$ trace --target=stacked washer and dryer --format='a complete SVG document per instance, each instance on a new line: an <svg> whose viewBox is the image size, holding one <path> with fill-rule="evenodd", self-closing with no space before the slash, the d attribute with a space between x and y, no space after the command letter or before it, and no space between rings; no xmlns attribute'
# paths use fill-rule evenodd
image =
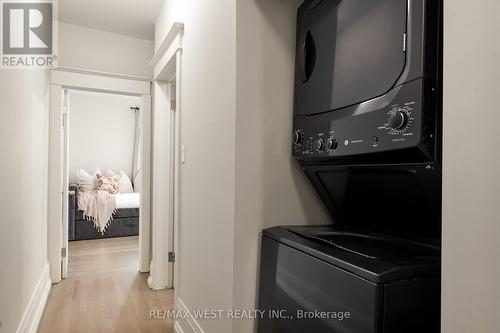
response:
<svg viewBox="0 0 500 333"><path fill-rule="evenodd" d="M282 226L264 230L262 239L259 308L267 311L257 326L260 333L279 332L336 332L341 333L388 332L440 332L440 280L442 124L442 0L306 0L298 9L293 136L292 154L309 179L332 216L332 224L319 226Z"/></svg>

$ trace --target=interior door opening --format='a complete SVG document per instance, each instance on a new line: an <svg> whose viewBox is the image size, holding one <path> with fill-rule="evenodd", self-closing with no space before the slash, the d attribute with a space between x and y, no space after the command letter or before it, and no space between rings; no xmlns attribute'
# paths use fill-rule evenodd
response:
<svg viewBox="0 0 500 333"><path fill-rule="evenodd" d="M154 82L155 105L153 115L153 195L152 208L153 220L151 276L148 282L152 289L174 288L176 282L173 271L177 271L177 267L178 255L175 236L179 217L179 186L180 168L179 164L180 158L180 132L179 128L180 116L177 100L177 91L176 87L177 81L176 63L174 60L161 74ZM166 260L162 259L164 253L168 253ZM166 239L161 235L167 235Z"/></svg>
<svg viewBox="0 0 500 333"><path fill-rule="evenodd" d="M140 238L150 236L140 234L139 224L141 219L140 199L142 187L141 153L142 131L141 99L139 97L80 90L65 90L63 108L63 203L62 278L85 275L89 267L83 264L91 255L94 259L91 271L106 271L110 266L127 269L133 266L135 271L141 271L140 263L141 251L139 244ZM114 256L116 261L114 263L102 258ZM75 255L69 250L75 249Z"/></svg>

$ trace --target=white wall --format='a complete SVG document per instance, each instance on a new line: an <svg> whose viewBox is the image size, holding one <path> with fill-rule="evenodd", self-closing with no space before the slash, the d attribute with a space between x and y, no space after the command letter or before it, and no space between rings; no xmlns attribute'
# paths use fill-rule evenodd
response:
<svg viewBox="0 0 500 333"><path fill-rule="evenodd" d="M178 11L162 9L156 25L157 36L165 36L170 28L169 24L161 23L179 20L185 23L183 46L182 72L181 139L185 149L186 163L182 165L181 203L180 276L180 287L177 291L183 302L191 309L217 308L226 309L232 307L233 267L235 164L235 69L236 65L235 20L236 9L234 0L207 1L191 0L167 0L164 8L178 8ZM200 322L206 332L232 332L231 321L207 320ZM184 331L189 332L187 323L182 321Z"/></svg>
<svg viewBox="0 0 500 333"><path fill-rule="evenodd" d="M117 34L88 28L59 21L59 66L76 68L122 74L145 77L152 77L152 68L148 65L153 55L154 42L147 40L139 39Z"/></svg>
<svg viewBox="0 0 500 333"><path fill-rule="evenodd" d="M45 70L0 70L0 118L0 184L0 210L1 214L0 249L0 323L0 332L10 333L15 332L47 264L47 180L48 158L48 76Z"/></svg>
<svg viewBox="0 0 500 333"><path fill-rule="evenodd" d="M175 21L183 22L185 26L183 45L182 102L182 142L185 146L186 162L181 169L181 216L180 283L179 298L191 309L209 309L256 308L257 282L261 230L266 227L283 224L323 223L328 220L325 212L311 187L290 156L290 143L292 123L293 67L296 1L221 1L216 6L205 1L167 0L156 23L157 47ZM250 321L234 321L211 320L199 322L204 332L253 332L254 323ZM186 322L180 320L184 332L192 332Z"/></svg>
<svg viewBox="0 0 500 333"><path fill-rule="evenodd" d="M474 2L463 0L445 1L444 100L443 222L443 263L442 320L444 333L473 332L477 333L500 332L500 289L499 285L500 277L500 150L497 137L500 114L498 105L500 69L500 39L492 37L500 35L500 25L497 17L500 10L500 2L493 0Z"/></svg>
<svg viewBox="0 0 500 333"><path fill-rule="evenodd" d="M320 203L317 195L296 162L291 157L292 112L293 108L295 33L296 11L300 1L237 0L237 79L236 122L236 191L234 265L234 309L257 309L261 230L270 226L293 224L321 224L329 221L328 214ZM254 332L255 320L234 320L233 332L246 333Z"/></svg>
<svg viewBox="0 0 500 333"><path fill-rule="evenodd" d="M122 168L130 178L132 171L135 128L135 112L129 109L133 106L140 106L141 101L139 97L86 92L71 90L69 96L70 111L69 122L69 183L77 183L76 170L81 168L92 174L97 166L104 173L108 168L117 172Z"/></svg>

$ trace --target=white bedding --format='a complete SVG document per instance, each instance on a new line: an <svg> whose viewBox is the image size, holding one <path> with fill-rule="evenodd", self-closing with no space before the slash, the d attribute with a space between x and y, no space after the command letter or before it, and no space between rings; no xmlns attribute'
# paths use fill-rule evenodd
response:
<svg viewBox="0 0 500 333"><path fill-rule="evenodd" d="M134 193L120 193L115 195L116 209L131 208L140 208L140 193Z"/></svg>

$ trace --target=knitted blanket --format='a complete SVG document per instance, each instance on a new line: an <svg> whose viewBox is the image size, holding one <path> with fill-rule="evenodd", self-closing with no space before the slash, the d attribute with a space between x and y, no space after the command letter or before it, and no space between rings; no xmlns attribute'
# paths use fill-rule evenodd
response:
<svg viewBox="0 0 500 333"><path fill-rule="evenodd" d="M103 234L111 222L116 209L115 195L107 192L97 190L99 191L78 191L78 208L83 211L83 217L93 222L96 229Z"/></svg>

